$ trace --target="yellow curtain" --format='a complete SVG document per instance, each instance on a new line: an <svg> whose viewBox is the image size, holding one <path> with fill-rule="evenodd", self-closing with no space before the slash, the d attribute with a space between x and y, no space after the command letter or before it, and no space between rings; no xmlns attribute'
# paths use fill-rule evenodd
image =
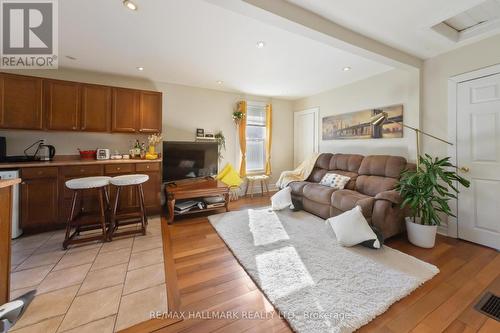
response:
<svg viewBox="0 0 500 333"><path fill-rule="evenodd" d="M266 108L266 141L265 143L266 155L265 175L270 175L271 173L271 156L272 134L272 105L267 103Z"/></svg>
<svg viewBox="0 0 500 333"><path fill-rule="evenodd" d="M243 117L239 124L239 139L241 155L240 170L240 176L245 178L246 174L246 121L247 105L246 101L241 101L239 102L238 103L238 111L242 112L243 113Z"/></svg>

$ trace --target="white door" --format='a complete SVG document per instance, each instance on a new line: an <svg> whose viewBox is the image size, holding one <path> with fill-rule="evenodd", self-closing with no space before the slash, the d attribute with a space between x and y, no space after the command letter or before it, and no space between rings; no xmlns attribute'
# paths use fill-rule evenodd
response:
<svg viewBox="0 0 500 333"><path fill-rule="evenodd" d="M467 240L500 250L500 74L494 75L465 82L459 84L457 93L457 162L460 174L471 181L471 185L468 189L461 187L458 202L458 237Z"/></svg>
<svg viewBox="0 0 500 333"><path fill-rule="evenodd" d="M319 140L318 142L319 130L318 125L319 111L318 107L306 110L297 112L294 113L294 165L295 167L311 155L311 154L319 152Z"/></svg>

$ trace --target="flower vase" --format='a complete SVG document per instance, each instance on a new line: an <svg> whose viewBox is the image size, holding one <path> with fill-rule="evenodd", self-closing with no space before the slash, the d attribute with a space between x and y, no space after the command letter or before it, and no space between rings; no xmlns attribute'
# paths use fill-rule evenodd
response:
<svg viewBox="0 0 500 333"><path fill-rule="evenodd" d="M156 154L155 150L155 146L154 145L150 145L148 149L148 153L152 155L155 155Z"/></svg>

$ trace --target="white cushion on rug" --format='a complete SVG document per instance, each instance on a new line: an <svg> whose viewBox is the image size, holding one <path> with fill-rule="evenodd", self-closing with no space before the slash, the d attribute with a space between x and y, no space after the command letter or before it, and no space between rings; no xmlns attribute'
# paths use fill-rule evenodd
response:
<svg viewBox="0 0 500 333"><path fill-rule="evenodd" d="M292 208L293 210L293 206L291 196L291 187L287 187L283 189L274 194L271 198L272 211L273 210L281 210L287 208Z"/></svg>
<svg viewBox="0 0 500 333"><path fill-rule="evenodd" d="M328 173L324 175L320 181L320 185L328 186L339 190L344 189L345 185L349 182L350 178L350 177L345 176L333 173Z"/></svg>
<svg viewBox="0 0 500 333"><path fill-rule="evenodd" d="M337 239L340 244L348 247L356 245L369 240L374 240L373 247L379 249L380 247L380 243L376 235L371 228L362 213L360 205L356 207L337 216L329 218L326 222L330 224L334 231Z"/></svg>

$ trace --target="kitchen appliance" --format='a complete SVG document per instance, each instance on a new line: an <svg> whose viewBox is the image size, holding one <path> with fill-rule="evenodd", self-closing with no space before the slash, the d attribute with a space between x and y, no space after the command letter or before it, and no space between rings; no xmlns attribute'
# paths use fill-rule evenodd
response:
<svg viewBox="0 0 500 333"><path fill-rule="evenodd" d="M6 152L6 138L4 137L0 137L0 162L5 162L7 157Z"/></svg>
<svg viewBox="0 0 500 333"><path fill-rule="evenodd" d="M102 148L101 149L97 149L97 153L96 156L97 160L105 160L110 159L111 155L110 153L110 149L106 149Z"/></svg>
<svg viewBox="0 0 500 333"><path fill-rule="evenodd" d="M56 151L55 147L51 145L40 144L38 151L39 156L42 161L48 161L52 160L55 155Z"/></svg>
<svg viewBox="0 0 500 333"><path fill-rule="evenodd" d="M13 193L12 202L12 229L11 233L12 239L19 237L22 233L22 230L20 229L19 216L19 185L14 185L12 195ZM0 170L0 179L12 179L19 178L20 174L18 170Z"/></svg>

